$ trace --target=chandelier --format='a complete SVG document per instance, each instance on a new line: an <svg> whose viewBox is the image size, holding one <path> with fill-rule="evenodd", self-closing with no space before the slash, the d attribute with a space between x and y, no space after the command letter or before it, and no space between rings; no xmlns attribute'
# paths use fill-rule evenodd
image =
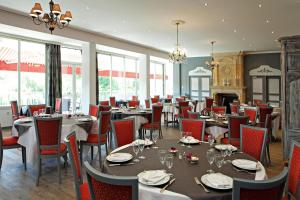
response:
<svg viewBox="0 0 300 200"><path fill-rule="evenodd" d="M28 14L32 17L33 21L36 25L41 25L39 24L45 23L46 27L52 32L57 26L59 29L63 29L63 28L68 26L70 21L72 20L72 15L70 11L66 11L65 14L62 14L59 4L55 4L52 0L50 0L49 5L50 9L50 13L44 13L42 17L42 15L43 11L40 3L35 3L34 7L32 8L30 14Z"/></svg>
<svg viewBox="0 0 300 200"><path fill-rule="evenodd" d="M177 42L175 47L172 52L169 53L169 58L170 62L177 63L175 64L183 63L186 59L186 53L184 48L180 47L178 40L178 26L183 24L186 22L182 20L175 20L171 22L173 23L172 24L176 25L177 29Z"/></svg>
<svg viewBox="0 0 300 200"><path fill-rule="evenodd" d="M210 63L209 61L206 61L205 63L207 66L208 67L213 70L214 68L219 66L219 62L215 61L214 57L213 50L214 43L216 43L216 41L212 41L211 43L212 47L211 59Z"/></svg>

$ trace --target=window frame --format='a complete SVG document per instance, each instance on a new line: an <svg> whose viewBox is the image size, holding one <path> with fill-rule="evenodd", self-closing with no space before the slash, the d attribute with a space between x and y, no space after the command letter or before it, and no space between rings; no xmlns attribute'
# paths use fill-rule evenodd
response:
<svg viewBox="0 0 300 200"><path fill-rule="evenodd" d="M151 69L151 63L154 64L155 64L154 74L155 90L156 92L156 65L159 64L157 65L162 65L162 71L163 75L162 73L163 78L162 80L163 86L162 84L163 92L163 96L167 95L165 94L166 90L166 84L165 80L166 82L165 78L166 70L165 72L166 68L165 63L153 60L150 60L150 66L149 66ZM157 94L152 94L155 95L159 95ZM151 93L151 90L150 88L150 92ZM150 76L149 79L150 81ZM151 88L151 84L150 87ZM150 94L150 96L152 95Z"/></svg>

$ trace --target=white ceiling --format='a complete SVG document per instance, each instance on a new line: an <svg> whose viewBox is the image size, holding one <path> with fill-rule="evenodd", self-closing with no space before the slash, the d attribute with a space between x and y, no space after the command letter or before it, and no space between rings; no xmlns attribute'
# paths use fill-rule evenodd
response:
<svg viewBox="0 0 300 200"><path fill-rule="evenodd" d="M71 10L74 18L71 24L75 27L109 35L167 51L169 51L174 47L176 39L176 31L175 26L171 25L171 21L175 19L181 19L186 21L186 24L180 27L180 42L187 50L188 57L203 55L208 55L210 52L210 41L216 40L215 51L219 52L244 51L270 51L279 50L278 42L274 41L280 36L295 35L300 34L300 0L105 0L82 0L78 1L70 0L56 0L55 2L60 3L62 11ZM24 12L29 12L35 1L33 0L0 0L0 6ZM48 11L48 0L40 0L43 9Z"/></svg>

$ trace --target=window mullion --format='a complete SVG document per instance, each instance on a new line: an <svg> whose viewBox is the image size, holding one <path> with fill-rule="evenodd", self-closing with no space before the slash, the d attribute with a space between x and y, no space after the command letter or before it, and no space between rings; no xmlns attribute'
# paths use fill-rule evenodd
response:
<svg viewBox="0 0 300 200"><path fill-rule="evenodd" d="M20 67L21 55L21 43L19 39L18 42L18 62L17 66L18 76L18 102L20 102L19 105L20 106L22 105L21 100L21 74L20 70L21 66Z"/></svg>

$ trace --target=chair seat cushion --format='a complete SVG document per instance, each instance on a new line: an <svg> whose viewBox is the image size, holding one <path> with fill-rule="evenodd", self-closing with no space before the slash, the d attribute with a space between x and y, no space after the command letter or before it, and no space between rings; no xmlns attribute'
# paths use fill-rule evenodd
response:
<svg viewBox="0 0 300 200"><path fill-rule="evenodd" d="M9 146L18 145L18 137L10 136L12 137L7 137L3 138L3 146Z"/></svg>
<svg viewBox="0 0 300 200"><path fill-rule="evenodd" d="M147 123L142 125L142 129L159 129L160 127L161 126L157 123Z"/></svg>
<svg viewBox="0 0 300 200"><path fill-rule="evenodd" d="M81 200L90 200L90 196L88 183L86 182L84 182L84 183L80 185L80 188Z"/></svg>
<svg viewBox="0 0 300 200"><path fill-rule="evenodd" d="M41 155L54 155L58 153L57 150L58 149L43 149L45 150L41 150ZM60 146L60 151L61 155L62 153L66 152L67 147L66 146L65 144L61 143Z"/></svg>
<svg viewBox="0 0 300 200"><path fill-rule="evenodd" d="M98 144L98 139L99 135L97 134L89 134L87 139L86 143L89 143ZM102 143L106 143L107 137L106 139L106 135L103 135L103 137L101 137L101 141Z"/></svg>
<svg viewBox="0 0 300 200"><path fill-rule="evenodd" d="M230 141L229 142L229 138L221 138L221 143L224 144L231 144L236 147L240 147L240 141L238 140L233 139Z"/></svg>

